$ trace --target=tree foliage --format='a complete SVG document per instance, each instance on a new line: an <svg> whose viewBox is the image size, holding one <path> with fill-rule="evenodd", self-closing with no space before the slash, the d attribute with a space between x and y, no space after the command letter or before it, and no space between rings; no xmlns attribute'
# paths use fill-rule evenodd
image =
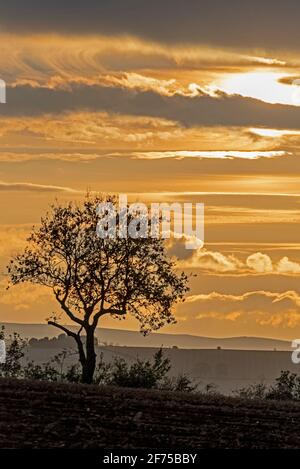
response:
<svg viewBox="0 0 300 469"><path fill-rule="evenodd" d="M143 333L158 329L175 321L172 311L173 304L183 300L187 289L187 276L183 273L177 273L174 261L167 256L163 240L149 237L135 238L108 237L104 239L97 236L96 230L98 221L97 209L100 203L106 202L117 206L115 197L93 196L88 195L82 204L69 203L65 206L58 204L53 205L50 212L43 217L39 227L33 229L28 239L28 244L24 251L13 259L8 267L12 284L27 282L45 286L51 289L60 309L60 313L55 313L49 318L48 323L62 330L76 341L82 370L82 382L92 382L96 364L94 334L100 318L107 315L117 318L123 318L130 314L139 321ZM67 321L72 321L77 327L77 332L63 324ZM129 222L137 216L128 211Z"/></svg>

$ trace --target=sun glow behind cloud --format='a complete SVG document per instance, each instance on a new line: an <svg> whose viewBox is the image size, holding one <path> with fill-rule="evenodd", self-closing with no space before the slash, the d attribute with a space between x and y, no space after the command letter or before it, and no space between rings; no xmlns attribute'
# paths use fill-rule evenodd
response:
<svg viewBox="0 0 300 469"><path fill-rule="evenodd" d="M225 159L236 158L247 159L270 158L279 157L287 155L287 152L283 151L174 151L154 152L148 151L150 152L137 152L133 155L137 158L142 159L155 159L172 158L176 159L191 158L197 158L202 159L206 158L211 159Z"/></svg>
<svg viewBox="0 0 300 469"><path fill-rule="evenodd" d="M295 93L298 87L293 85L289 85L279 82L288 75L280 70L280 72L270 71L254 71L250 72L231 74L217 80L215 86L219 87L224 92L230 94L237 94L242 96L261 100L267 103L276 104L282 104L295 106L299 106L299 100L295 100Z"/></svg>
<svg viewBox="0 0 300 469"><path fill-rule="evenodd" d="M281 130L277 129L257 128L250 128L249 130L250 132L262 137L279 138L286 136L295 136L300 135L300 131L292 130Z"/></svg>

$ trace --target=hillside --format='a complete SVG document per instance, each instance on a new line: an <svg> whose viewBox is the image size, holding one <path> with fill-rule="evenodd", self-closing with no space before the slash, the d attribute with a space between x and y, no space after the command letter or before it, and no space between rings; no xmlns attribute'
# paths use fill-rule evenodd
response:
<svg viewBox="0 0 300 469"><path fill-rule="evenodd" d="M80 385L73 385L0 379L0 448L156 448L178 449L183 448L300 448L300 439L296 426L300 416L300 404L267 401L263 402L254 402L231 398L179 394L140 390L91 387Z"/></svg>
<svg viewBox="0 0 300 469"><path fill-rule="evenodd" d="M232 390L262 382L271 386L282 370L288 370L293 373L300 373L299 365L293 363L291 359L291 352L267 350L260 351L248 350L210 349L198 349L164 348L164 355L169 358L172 366L170 373L173 377L182 374L186 374L202 386L213 382L222 394L231 394ZM96 348L97 357L102 356L105 362L109 363L118 357L124 359L129 363L133 363L138 357L143 360L152 360L153 356L158 349L149 347L130 347L105 346ZM39 345L27 348L24 363L28 360L32 360L36 363L42 364L50 360L63 349L63 344L58 348L43 347ZM78 363L78 356L73 354L65 359L65 367Z"/></svg>
<svg viewBox="0 0 300 469"><path fill-rule="evenodd" d="M102 328L97 330L96 333L99 342L116 345L136 347L169 347L176 346L180 348L207 349L213 349L220 347L225 349L248 350L272 350L291 351L291 342L282 340L269 338L251 337L208 338L195 335L181 334L151 333L149 336L145 337L136 331L123 330L117 329ZM17 332L23 337L29 338L34 337L39 339L45 337L54 337L61 333L57 329L46 324L0 323L5 325L6 331L9 333ZM77 328L73 327L74 331Z"/></svg>

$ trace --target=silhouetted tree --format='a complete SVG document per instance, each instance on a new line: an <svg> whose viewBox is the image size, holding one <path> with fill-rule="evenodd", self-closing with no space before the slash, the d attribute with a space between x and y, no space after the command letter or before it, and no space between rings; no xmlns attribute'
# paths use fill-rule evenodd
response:
<svg viewBox="0 0 300 469"><path fill-rule="evenodd" d="M92 197L88 195L82 204L69 203L64 206L56 203L41 221L40 228L33 228L28 240L28 245L22 254L17 255L11 262L8 268L12 284L28 282L45 286L50 288L61 309L61 315L53 313L47 323L60 329L76 341L82 370L82 382L92 383L96 362L94 334L100 318L106 315L123 318L128 314L133 315L140 323L142 333L158 329L168 323L175 322L171 307L178 301L182 301L187 290L187 278L185 274L176 272L174 261L167 257L163 240L149 237L126 238L114 237L101 238L95 233L99 217L97 210L98 204L105 201L117 206L116 198L98 196ZM74 322L78 327L77 332L60 322L63 314L65 319ZM128 223L139 217L128 210Z"/></svg>

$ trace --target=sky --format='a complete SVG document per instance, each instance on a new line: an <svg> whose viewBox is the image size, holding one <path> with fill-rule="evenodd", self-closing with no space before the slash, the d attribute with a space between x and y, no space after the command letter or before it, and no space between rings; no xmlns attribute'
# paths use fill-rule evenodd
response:
<svg viewBox="0 0 300 469"><path fill-rule="evenodd" d="M188 1L94 0L63 2L3 0L0 14L0 79L6 82L6 104L0 104L0 322L43 322L57 307L48 292L41 288L25 285L6 290L5 266L11 256L23 249L31 225L37 225L52 201L80 200L86 191L131 193L131 200L205 203L205 245L194 251L186 251L179 241L169 241L169 253L178 257L178 268L193 274L186 302L175 309L177 324L165 327L163 332L186 333L215 337L246 335L294 339L300 335L300 183L300 31L298 23L300 4L297 0L239 2L235 0ZM103 326L138 330L138 324L131 318L121 322L106 317Z"/></svg>

